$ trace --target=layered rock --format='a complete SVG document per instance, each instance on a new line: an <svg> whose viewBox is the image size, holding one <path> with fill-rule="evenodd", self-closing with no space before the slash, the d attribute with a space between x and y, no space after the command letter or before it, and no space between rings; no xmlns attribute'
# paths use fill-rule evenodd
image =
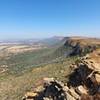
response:
<svg viewBox="0 0 100 100"><path fill-rule="evenodd" d="M73 87L76 92L77 93L79 94L82 100L89 100L87 99L94 100L100 100L100 54L99 56L100 49L98 52L97 50L89 54L84 57L81 58L76 64L76 65L73 65L74 71L69 75L69 80L68 85L72 87ZM74 67L75 66L75 69Z"/></svg>
<svg viewBox="0 0 100 100"><path fill-rule="evenodd" d="M73 47L72 48L72 53L71 51L70 55L78 55L82 56L88 53L92 52L98 48L100 47L100 39L91 38L81 37L72 37L66 40L68 41L65 42L65 46Z"/></svg>
<svg viewBox="0 0 100 100"><path fill-rule="evenodd" d="M68 100L66 99L71 100L75 100L75 99L77 95L77 94L74 93L74 97L70 94L72 90L70 92L69 89L66 84L63 83L56 80L52 78L44 78L43 81L44 79L43 89L37 92L38 91L34 91L29 93L29 92L25 94L25 98L24 96L23 100L30 100L28 99L37 100Z"/></svg>

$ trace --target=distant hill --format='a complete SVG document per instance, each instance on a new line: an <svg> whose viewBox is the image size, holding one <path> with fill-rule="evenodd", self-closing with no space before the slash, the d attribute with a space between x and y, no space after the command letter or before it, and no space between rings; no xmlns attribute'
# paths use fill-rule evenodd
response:
<svg viewBox="0 0 100 100"><path fill-rule="evenodd" d="M65 38L61 36L55 36L53 37L44 39L40 41L41 43L51 46L57 43L59 43Z"/></svg>
<svg viewBox="0 0 100 100"><path fill-rule="evenodd" d="M22 44L27 45L38 44L42 44L50 46L55 44L59 42L65 38L61 36L56 36L49 38L38 39L32 38L34 39L13 39L9 40L11 39L6 40L2 40L0 41L0 45L5 45L8 44L6 45L15 44Z"/></svg>

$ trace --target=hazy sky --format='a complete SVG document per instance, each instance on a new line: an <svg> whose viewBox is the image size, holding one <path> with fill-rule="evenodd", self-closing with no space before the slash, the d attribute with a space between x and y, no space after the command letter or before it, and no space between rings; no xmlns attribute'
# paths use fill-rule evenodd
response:
<svg viewBox="0 0 100 100"><path fill-rule="evenodd" d="M62 35L66 36L71 35L76 35L91 36L100 37L100 0L0 0L0 39L21 38L38 38L49 37L57 35Z"/></svg>

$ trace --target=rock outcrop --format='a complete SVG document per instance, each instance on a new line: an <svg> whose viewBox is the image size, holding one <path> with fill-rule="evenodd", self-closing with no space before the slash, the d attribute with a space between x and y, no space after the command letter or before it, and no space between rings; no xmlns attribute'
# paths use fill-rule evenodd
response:
<svg viewBox="0 0 100 100"><path fill-rule="evenodd" d="M44 82L42 90L38 91L39 92L35 91L31 92L27 92L23 98L23 100L31 100L29 99L36 100L75 100L79 98L79 96L73 89L69 89L67 85L68 84L65 84L62 82L56 80L52 78L44 78L44 80L43 78Z"/></svg>
<svg viewBox="0 0 100 100"><path fill-rule="evenodd" d="M79 94L82 100L89 100L87 99L94 100L100 100L100 56L99 54L100 50L97 50L89 54L84 57L83 57L76 63L77 64L72 66L74 67L75 65L75 68L73 72L69 75L69 79L68 84L71 88L72 86L76 92L77 93Z"/></svg>

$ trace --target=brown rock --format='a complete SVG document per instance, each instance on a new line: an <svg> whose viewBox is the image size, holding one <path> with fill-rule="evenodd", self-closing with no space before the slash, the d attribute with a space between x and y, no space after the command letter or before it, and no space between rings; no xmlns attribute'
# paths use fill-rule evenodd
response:
<svg viewBox="0 0 100 100"><path fill-rule="evenodd" d="M85 88L81 85L77 87L76 92L81 95L83 94L87 94L87 89Z"/></svg>
<svg viewBox="0 0 100 100"><path fill-rule="evenodd" d="M98 83L100 83L100 74L95 74L95 77Z"/></svg>

